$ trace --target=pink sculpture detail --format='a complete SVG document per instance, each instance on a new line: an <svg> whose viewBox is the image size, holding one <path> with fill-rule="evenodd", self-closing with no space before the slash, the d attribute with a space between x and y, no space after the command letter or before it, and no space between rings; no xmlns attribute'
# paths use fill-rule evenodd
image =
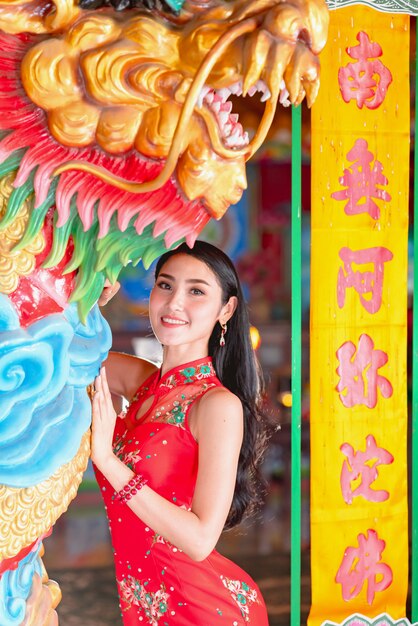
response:
<svg viewBox="0 0 418 626"><path fill-rule="evenodd" d="M355 215L363 213L368 213L372 219L376 220L380 218L380 207L374 202L372 198L380 199L389 202L391 198L390 194L385 190L378 187L378 185L388 185L388 180L383 174L383 167L381 162L376 159L372 167L372 162L375 156L368 149L368 144L366 140L360 138L355 141L354 147L347 153L347 158L352 161L350 169L344 169L344 174L339 179L339 183L347 188L332 193L331 197L339 201L348 200L344 208L346 215ZM363 202L360 201L364 198Z"/></svg>
<svg viewBox="0 0 418 626"><path fill-rule="evenodd" d="M382 56L382 48L378 43L372 42L366 32L360 31L356 37L360 44L346 49L349 56L357 61L348 63L345 67L340 68L338 74L338 80L343 99L347 103L351 100L356 100L357 107L361 109L364 105L369 109L376 109L382 104L385 98L388 88L392 81L392 75L390 71L381 61L376 58Z"/></svg>
<svg viewBox="0 0 418 626"><path fill-rule="evenodd" d="M383 278L384 272L384 263L393 259L393 253L385 247L374 247L355 251L345 246L339 251L339 255L344 264L344 269L340 268L338 273L337 294L338 307L343 308L345 301L345 297L346 289L352 287L356 290L360 297L361 304L367 312L373 314L379 311L382 301ZM352 267L352 263L357 265L368 264L374 264L373 271L354 271ZM365 294L370 294L370 298L365 298Z"/></svg>
<svg viewBox="0 0 418 626"><path fill-rule="evenodd" d="M378 478L378 465L390 465L395 458L385 449L377 446L374 436L370 434L366 438L366 450L363 452L359 450L355 452L351 444L345 442L341 445L340 449L347 459L343 462L340 479L341 490L344 499L347 504L351 504L354 497L362 496L366 500L372 502L382 502L387 500L390 495L388 491L384 490L375 490L371 488L372 483ZM362 480L356 488L352 489L352 482Z"/></svg>
<svg viewBox="0 0 418 626"><path fill-rule="evenodd" d="M378 374L378 370L388 362L388 356L383 350L374 350L374 342L368 334L362 334L359 339L357 353L355 343L348 341L342 344L336 353L340 364L336 371L340 378L336 389L339 393L340 400L346 408L350 408L361 404L373 409L377 403L377 390L379 389L384 398L392 397L393 391L392 386L388 379Z"/></svg>

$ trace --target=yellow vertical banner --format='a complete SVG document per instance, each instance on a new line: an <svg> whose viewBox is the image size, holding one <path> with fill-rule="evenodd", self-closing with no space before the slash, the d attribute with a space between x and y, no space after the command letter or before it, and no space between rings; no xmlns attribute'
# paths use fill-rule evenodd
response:
<svg viewBox="0 0 418 626"><path fill-rule="evenodd" d="M409 16L382 14L368 7L357 6L332 11L328 44L321 58L321 90L312 112L311 398L311 458L312 604L308 626L327 624L365 624L357 616L372 618L385 614L395 620L405 617L408 580L407 438L406 350L407 346L407 252L409 168Z"/></svg>

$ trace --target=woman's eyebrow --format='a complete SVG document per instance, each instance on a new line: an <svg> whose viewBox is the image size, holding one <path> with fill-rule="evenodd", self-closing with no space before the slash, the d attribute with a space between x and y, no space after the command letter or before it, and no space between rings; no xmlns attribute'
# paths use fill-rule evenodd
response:
<svg viewBox="0 0 418 626"><path fill-rule="evenodd" d="M170 279L171 280L175 280L173 276L168 274L162 273L160 273L157 278L161 278L161 277Z"/></svg>
<svg viewBox="0 0 418 626"><path fill-rule="evenodd" d="M210 287L210 284L206 281L205 280L196 278L197 279L191 278L193 279L188 279L184 282L189 283L199 283L204 284ZM175 277L171 275L163 273L159 273L158 279L162 277L170 280L175 281Z"/></svg>
<svg viewBox="0 0 418 626"><path fill-rule="evenodd" d="M186 283L199 283L204 284L208 286L210 286L210 284L206 281L202 279L190 279L186 280Z"/></svg>

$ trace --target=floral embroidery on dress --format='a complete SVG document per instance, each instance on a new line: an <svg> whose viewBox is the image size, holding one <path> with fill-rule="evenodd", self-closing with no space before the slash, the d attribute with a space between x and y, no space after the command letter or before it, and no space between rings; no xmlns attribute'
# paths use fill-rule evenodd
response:
<svg viewBox="0 0 418 626"><path fill-rule="evenodd" d="M126 440L125 438L128 432L127 429L123 434L117 437L113 445L113 451L115 455L133 471L136 463L142 459L142 458L137 450L133 450L125 453L125 448L127 444L131 443L131 440Z"/></svg>
<svg viewBox="0 0 418 626"><path fill-rule="evenodd" d="M250 588L247 583L237 580L228 579L227 577L221 576L221 579L224 585L229 591L240 609L242 616L246 622L250 622L249 606L254 603L259 603L258 596L256 590Z"/></svg>
<svg viewBox="0 0 418 626"><path fill-rule="evenodd" d="M177 379L175 374L173 374L170 376L164 381L163 386L169 388L167 389L171 389L177 386Z"/></svg>
<svg viewBox="0 0 418 626"><path fill-rule="evenodd" d="M185 380L183 382L187 384L192 383L196 380L200 380L208 377L212 377L217 374L215 374L212 364L208 363L209 364L201 364L197 370L196 368L191 366L184 369L180 371L180 374L184 376Z"/></svg>
<svg viewBox="0 0 418 626"><path fill-rule="evenodd" d="M192 383L196 380L200 380L204 378L212 377L216 377L215 371L211 362L200 364L197 368L193 366L189 366L170 375L166 379L161 381L161 386L169 389L173 389L179 385Z"/></svg>
<svg viewBox="0 0 418 626"><path fill-rule="evenodd" d="M161 584L160 589L155 592L151 592L146 590L147 582L142 582L130 575L118 582L121 598L127 605L123 610L128 610L135 606L144 611L145 614L148 619L147 623L153 626L158 626L158 621L168 612L168 605L169 595L166 591L164 583Z"/></svg>
<svg viewBox="0 0 418 626"><path fill-rule="evenodd" d="M171 423L177 425L183 425L185 418L185 414L182 406L179 401L174 401L174 405L172 409L170 411L171 416L167 419L167 423Z"/></svg>
<svg viewBox="0 0 418 626"><path fill-rule="evenodd" d="M124 433L116 437L114 442L113 445L113 451L114 453L118 458L122 460L123 455L123 451L126 444L125 438L127 433L127 430L125 430Z"/></svg>
<svg viewBox="0 0 418 626"><path fill-rule="evenodd" d="M135 466L142 458L138 452L139 451L132 451L125 454L124 455L123 459L122 459L125 464L126 465L133 471L135 470Z"/></svg>
<svg viewBox="0 0 418 626"><path fill-rule="evenodd" d="M203 383L201 387L194 395L187 398L183 395L180 396L181 401L177 400L174 400L172 408L167 409L163 406L161 406L161 410L156 412L152 421L172 424L185 430L186 411L189 405L193 403L196 399L210 388L216 386L214 383Z"/></svg>
<svg viewBox="0 0 418 626"><path fill-rule="evenodd" d="M188 367L180 371L180 373L185 377L185 384L192 383L196 373L196 368L194 367Z"/></svg>
<svg viewBox="0 0 418 626"><path fill-rule="evenodd" d="M152 548L155 544L159 543L167 546L171 551L176 552L182 552L182 550L181 550L168 541L161 535L157 533L155 533L152 538Z"/></svg>

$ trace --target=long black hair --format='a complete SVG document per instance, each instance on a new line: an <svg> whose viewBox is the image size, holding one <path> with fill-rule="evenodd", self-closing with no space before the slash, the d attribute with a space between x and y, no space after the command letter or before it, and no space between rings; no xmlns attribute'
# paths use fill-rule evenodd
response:
<svg viewBox="0 0 418 626"><path fill-rule="evenodd" d="M237 307L229 321L224 346L220 346L221 326L217 321L209 340L209 352L217 375L222 384L240 399L243 407L244 421L244 437L239 459L233 502L225 524L226 529L231 528L240 522L244 516L253 513L260 501L264 486L259 467L266 445L266 425L261 407L262 401L263 381L251 342L249 316L239 279L233 263L225 253L209 243L198 240L191 249L185 242L174 250L166 252L158 261L155 272L156 280L163 266L173 255L185 254L196 258L205 263L215 275L222 289L223 304L227 303L230 297L236 296L238 301Z"/></svg>

